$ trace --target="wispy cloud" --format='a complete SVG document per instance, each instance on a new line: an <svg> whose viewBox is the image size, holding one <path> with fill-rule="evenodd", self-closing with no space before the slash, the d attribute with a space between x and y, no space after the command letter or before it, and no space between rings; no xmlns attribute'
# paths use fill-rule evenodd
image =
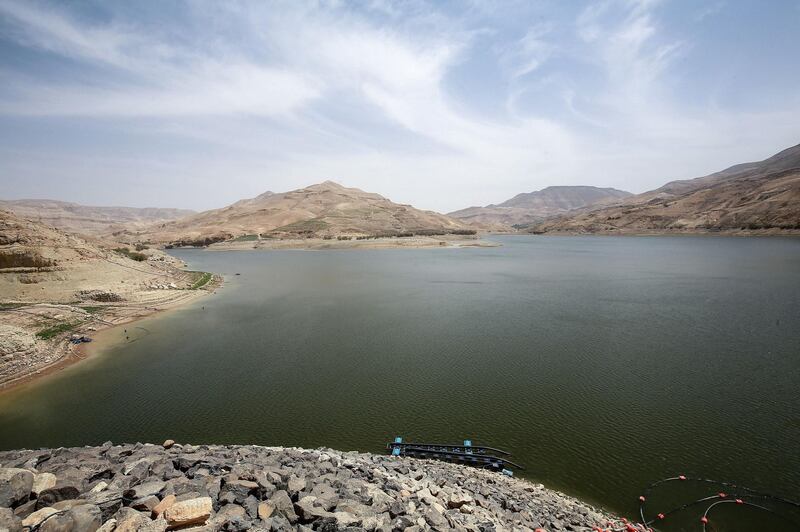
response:
<svg viewBox="0 0 800 532"><path fill-rule="evenodd" d="M0 0L0 77L0 134L13 161L0 161L0 176L41 176L41 195L53 194L57 175L136 181L143 171L163 173L158 198L178 206L211 207L268 189L289 189L329 177L428 208L450 210L470 204L497 202L516 193L553 184L593 184L638 190L740 159L744 142L754 154L769 145L778 149L798 132L800 102L796 96L762 109L689 104L678 89L686 85L683 63L696 59L697 36L668 26L662 13L669 5L653 0L603 0L577 10L566 4L548 10L545 3L474 1L457 10L423 0L401 2L375 0L363 6L334 2L262 2L141 4L136 10L105 3L78 5ZM181 203L187 178L209 183L222 174L229 186L212 197L197 197L194 204ZM687 16L708 18L724 7L720 2ZM40 131L50 125L47 134L19 136L19 128ZM35 196L36 177L18 182ZM758 139L746 132L756 127L770 130ZM91 149L99 144L107 151L102 159ZM72 131L90 146L77 146Z"/></svg>

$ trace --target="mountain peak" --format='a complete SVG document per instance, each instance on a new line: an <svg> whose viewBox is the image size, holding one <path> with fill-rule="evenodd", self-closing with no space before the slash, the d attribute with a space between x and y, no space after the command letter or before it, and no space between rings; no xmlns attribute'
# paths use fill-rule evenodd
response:
<svg viewBox="0 0 800 532"><path fill-rule="evenodd" d="M318 190L322 191L335 190L343 190L347 188L342 185L332 180L325 180L323 182L306 187L306 189L311 190Z"/></svg>

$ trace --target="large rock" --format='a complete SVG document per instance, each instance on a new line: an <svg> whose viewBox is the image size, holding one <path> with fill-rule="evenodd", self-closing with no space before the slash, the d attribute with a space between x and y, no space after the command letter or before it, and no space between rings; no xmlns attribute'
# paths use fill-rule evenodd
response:
<svg viewBox="0 0 800 532"><path fill-rule="evenodd" d="M295 505L298 514L302 521L308 522L333 516L332 514L320 507L315 505L317 498L313 496L306 496L299 499Z"/></svg>
<svg viewBox="0 0 800 532"><path fill-rule="evenodd" d="M286 491L280 490L273 494L267 502L275 510L273 511L289 520L289 522L294 523L299 519L294 509L291 499Z"/></svg>
<svg viewBox="0 0 800 532"><path fill-rule="evenodd" d="M115 532L135 532L150 525L151 520L143 513L128 507L119 510L115 516Z"/></svg>
<svg viewBox="0 0 800 532"><path fill-rule="evenodd" d="M200 497L184 501L177 502L164 512L164 517L170 529L191 525L202 524L206 522L211 515L213 509L211 497Z"/></svg>
<svg viewBox="0 0 800 532"><path fill-rule="evenodd" d="M63 486L65 487L47 489L42 491L37 498L36 509L52 506L56 503L61 501L78 499L80 492L77 488L69 486Z"/></svg>
<svg viewBox="0 0 800 532"><path fill-rule="evenodd" d="M290 495L295 497L302 491L306 488L307 482L305 478L300 478L295 475L291 475L288 481L287 486L287 490Z"/></svg>
<svg viewBox="0 0 800 532"><path fill-rule="evenodd" d="M263 501L265 502L260 502L258 506L257 515L259 519L265 520L271 517L275 510L275 506L269 502Z"/></svg>
<svg viewBox="0 0 800 532"><path fill-rule="evenodd" d="M169 508L176 503L177 499L174 494L169 494L155 506L152 510L152 515L156 518L161 515Z"/></svg>
<svg viewBox="0 0 800 532"><path fill-rule="evenodd" d="M58 510L50 507L46 507L36 511L32 513L26 517L22 520L22 526L29 528L32 528L37 526L48 517L54 514L58 513Z"/></svg>
<svg viewBox="0 0 800 532"><path fill-rule="evenodd" d="M27 501L33 488L34 474L27 470L14 468L0 468L0 507L11 507L18 503Z"/></svg>
<svg viewBox="0 0 800 532"><path fill-rule="evenodd" d="M22 532L22 523L19 517L15 515L11 509L7 508L0 508L0 530L11 532Z"/></svg>
<svg viewBox="0 0 800 532"><path fill-rule="evenodd" d="M142 483L131 488L124 493L124 498L132 500L144 498L150 496L157 495L165 488L166 484L164 481L156 480Z"/></svg>
<svg viewBox="0 0 800 532"><path fill-rule="evenodd" d="M31 491L38 496L42 491L55 487L57 480L56 476L51 473L35 473Z"/></svg>
<svg viewBox="0 0 800 532"><path fill-rule="evenodd" d="M103 517L100 508L92 504L82 504L72 508L67 512L67 516L71 519L73 526L72 531L93 532L97 530L101 525L103 521Z"/></svg>

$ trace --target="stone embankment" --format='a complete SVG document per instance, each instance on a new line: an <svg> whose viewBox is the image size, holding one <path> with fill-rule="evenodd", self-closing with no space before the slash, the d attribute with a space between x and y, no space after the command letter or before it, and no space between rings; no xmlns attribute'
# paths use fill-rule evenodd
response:
<svg viewBox="0 0 800 532"><path fill-rule="evenodd" d="M0 530L21 531L158 531L186 529L207 531L372 530L455 530L480 531L521 530L603 530L620 521L577 500L529 482L486 471L437 462L322 449L314 450L250 446L208 446L180 445L168 440L162 445L143 444L76 448L0 452Z"/></svg>

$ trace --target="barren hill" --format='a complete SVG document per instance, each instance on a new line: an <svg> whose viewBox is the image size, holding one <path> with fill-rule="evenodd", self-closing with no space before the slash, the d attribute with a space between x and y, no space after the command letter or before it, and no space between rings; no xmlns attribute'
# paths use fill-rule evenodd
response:
<svg viewBox="0 0 800 532"><path fill-rule="evenodd" d="M240 238L288 239L293 238L333 238L339 236L394 236L413 233L417 235L446 234L470 231L466 224L438 213L419 210L407 205L396 204L379 195L328 181L285 193L268 192L254 198L240 201L224 208L202 212L168 223L154 224L143 230L118 233L114 237L129 241L146 241L154 243L185 245L203 245L215 242Z"/></svg>
<svg viewBox="0 0 800 532"><path fill-rule="evenodd" d="M196 211L182 209L162 208L104 207L82 205L74 203L52 200L22 199L20 200L0 200L0 209L8 210L23 218L34 220L68 232L95 236L106 234L119 230L124 226L128 227L172 220L192 214Z"/></svg>
<svg viewBox="0 0 800 532"><path fill-rule="evenodd" d="M800 144L759 162L740 164L710 175L690 180L673 181L655 190L634 196L616 204L604 208L581 212L545 221L532 227L530 232L541 233L553 232L572 233L673 233L736 232L780 234L785 233L800 233Z"/></svg>
<svg viewBox="0 0 800 532"><path fill-rule="evenodd" d="M157 250L149 249L133 250L91 238L83 238L0 210L0 301L28 303L72 303L83 300L107 302L137 299L142 290L149 290L156 285L168 286L171 282L177 288L193 284L195 275L176 268L180 261ZM119 296L107 298L102 295L109 293Z"/></svg>
<svg viewBox="0 0 800 532"><path fill-rule="evenodd" d="M541 190L528 193L522 193L500 204L483 207L472 207L449 213L450 216L475 225L492 229L507 229L531 224L577 209L593 205L601 205L628 197L631 193L611 188L601 188L590 186L552 186Z"/></svg>
<svg viewBox="0 0 800 532"><path fill-rule="evenodd" d="M143 249L138 252L89 238L82 238L0 210L0 357L0 387L75 357L72 346L65 338L74 333L86 335L111 324L123 322L193 299L215 285L219 281L210 274L186 271L179 268L183 263L157 250Z"/></svg>

